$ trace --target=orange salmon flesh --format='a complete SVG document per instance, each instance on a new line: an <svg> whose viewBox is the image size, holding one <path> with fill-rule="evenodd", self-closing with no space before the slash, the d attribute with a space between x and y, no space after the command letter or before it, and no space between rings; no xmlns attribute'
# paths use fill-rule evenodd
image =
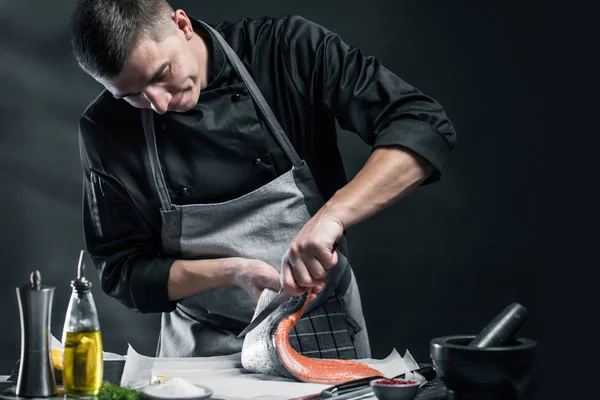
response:
<svg viewBox="0 0 600 400"><path fill-rule="evenodd" d="M281 362L288 371L295 377L301 381L305 382L335 385L357 379L369 377L382 376L383 374L379 371L359 362L347 360L331 359L315 359L304 356L300 354L290 345L289 338L289 334L306 309L310 292L307 299L300 310L288 316L281 321L278 326L275 335L275 346L277 354Z"/></svg>

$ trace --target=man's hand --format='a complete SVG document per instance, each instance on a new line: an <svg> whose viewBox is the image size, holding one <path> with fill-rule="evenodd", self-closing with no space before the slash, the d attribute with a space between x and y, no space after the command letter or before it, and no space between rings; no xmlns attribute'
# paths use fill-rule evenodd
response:
<svg viewBox="0 0 600 400"><path fill-rule="evenodd" d="M416 188L431 174L433 167L418 155L406 149L394 146L379 147L374 150L364 166L348 184L338 190L316 214L309 220L292 241L282 260L281 284L284 290L296 295L306 292L311 287L314 294L324 289L323 279L329 270L335 266L338 260L337 253L333 251L333 245L342 235L344 230L370 217L406 196Z"/></svg>
<svg viewBox="0 0 600 400"><path fill-rule="evenodd" d="M260 296L265 288L269 288L278 291L280 287L280 274L274 267L260 260L240 258L236 258L236 262L233 277L233 283L246 291L251 297L256 304Z"/></svg>
<svg viewBox="0 0 600 400"><path fill-rule="evenodd" d="M344 228L341 222L326 215L323 209L308 221L292 241L282 260L281 286L286 291L298 296L312 288L311 299L315 298L317 294L325 288L324 279L330 269L338 263L338 255L333 249L334 243L342 236Z"/></svg>

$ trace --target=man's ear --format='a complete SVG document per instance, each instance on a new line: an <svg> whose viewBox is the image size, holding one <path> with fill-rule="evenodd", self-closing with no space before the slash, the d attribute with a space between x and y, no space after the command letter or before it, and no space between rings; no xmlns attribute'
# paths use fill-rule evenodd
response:
<svg viewBox="0 0 600 400"><path fill-rule="evenodd" d="M193 37L194 30L191 21L185 12L181 9L177 9L173 14L173 20L180 31L182 31L186 39L189 40Z"/></svg>

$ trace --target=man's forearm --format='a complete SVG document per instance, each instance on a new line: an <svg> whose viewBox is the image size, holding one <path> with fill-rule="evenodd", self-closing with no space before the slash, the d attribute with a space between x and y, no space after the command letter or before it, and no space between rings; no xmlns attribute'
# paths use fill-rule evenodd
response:
<svg viewBox="0 0 600 400"><path fill-rule="evenodd" d="M168 284L168 293L170 301L178 300L187 297L218 287L234 284L234 272L237 260L234 258L222 258L220 259L192 260L176 260L171 267Z"/></svg>
<svg viewBox="0 0 600 400"><path fill-rule="evenodd" d="M264 288L269 288L275 290L279 289L280 279L279 272L272 266L261 260L238 257L196 260L178 260L174 261L169 271L168 288L169 301L177 300L219 287L233 285L241 287L256 303Z"/></svg>
<svg viewBox="0 0 600 400"><path fill-rule="evenodd" d="M344 230L366 219L386 208L407 195L420 185L432 172L432 166L417 155L403 148L397 147L380 147L374 150L364 166L350 182L335 193L319 212L325 217L329 217L340 222Z"/></svg>

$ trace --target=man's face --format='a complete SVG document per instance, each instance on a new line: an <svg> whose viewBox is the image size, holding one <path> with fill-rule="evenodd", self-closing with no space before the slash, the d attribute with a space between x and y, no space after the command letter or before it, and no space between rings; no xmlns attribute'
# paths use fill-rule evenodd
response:
<svg viewBox="0 0 600 400"><path fill-rule="evenodd" d="M140 108L152 108L155 112L162 114L168 111L185 112L194 107L197 103L202 85L202 69L206 69L206 55L198 50L206 48L198 45L199 36L194 33L190 22L182 11L178 10L175 14L173 22L173 32L163 39L157 42L148 37L143 37L139 39L128 59L123 70L118 77L110 79L99 79L100 83L106 87L115 97L122 98L133 106Z"/></svg>

